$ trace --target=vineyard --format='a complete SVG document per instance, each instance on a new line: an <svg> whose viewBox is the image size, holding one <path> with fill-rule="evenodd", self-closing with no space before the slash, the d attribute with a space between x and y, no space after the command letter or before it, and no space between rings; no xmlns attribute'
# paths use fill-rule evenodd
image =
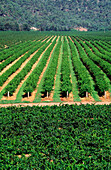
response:
<svg viewBox="0 0 111 170"><path fill-rule="evenodd" d="M20 36L17 40L18 34L15 37L17 38L12 39L12 45L11 42L10 36L8 36L8 40L2 39L0 51L0 103L15 103L34 102L34 103L41 102L74 102L90 101L88 102L106 101L111 102L111 42L110 38L95 38L90 35L89 37L84 35L73 35L49 34L29 33L29 35L21 37L21 42L20 40Z"/></svg>
<svg viewBox="0 0 111 170"><path fill-rule="evenodd" d="M111 170L111 164L110 147L111 142L110 138L111 104L111 33L89 33L57 32L24 32L0 32L0 122L1 124L0 128L1 132L0 143L0 170L6 170L10 169L33 170L74 170Z"/></svg>
<svg viewBox="0 0 111 170"><path fill-rule="evenodd" d="M111 165L110 148L111 142L110 137L111 105L88 105L80 105L82 106L72 105L53 106L39 107L16 107L0 108L1 118L1 139L0 170L6 170L10 169L13 170L18 169L25 170L29 169L36 170L71 170L75 169L80 170L91 170L95 169L100 170L111 170Z"/></svg>

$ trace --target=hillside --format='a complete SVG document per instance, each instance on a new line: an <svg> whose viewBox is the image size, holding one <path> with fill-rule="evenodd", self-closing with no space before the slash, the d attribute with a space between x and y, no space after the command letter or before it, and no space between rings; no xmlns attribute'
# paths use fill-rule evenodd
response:
<svg viewBox="0 0 111 170"><path fill-rule="evenodd" d="M29 30L27 29L33 26L41 30L67 30L75 28L80 27L80 26L88 29L89 30L105 30L103 29L110 30L111 28L111 1L109 0L74 0L64 0L66 1L60 0L9 0L1 0L0 9L0 30Z"/></svg>

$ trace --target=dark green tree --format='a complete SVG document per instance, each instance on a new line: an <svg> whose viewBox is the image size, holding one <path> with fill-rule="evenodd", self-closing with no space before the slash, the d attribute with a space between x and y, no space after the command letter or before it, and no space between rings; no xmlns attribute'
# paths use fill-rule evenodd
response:
<svg viewBox="0 0 111 170"><path fill-rule="evenodd" d="M23 24L23 28L22 26L23 30L24 31L30 31L30 29L28 25L29 24Z"/></svg>

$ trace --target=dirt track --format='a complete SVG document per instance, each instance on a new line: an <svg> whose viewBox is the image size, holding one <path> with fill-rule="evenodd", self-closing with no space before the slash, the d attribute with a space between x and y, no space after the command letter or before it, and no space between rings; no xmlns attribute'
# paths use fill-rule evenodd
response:
<svg viewBox="0 0 111 170"><path fill-rule="evenodd" d="M30 107L35 106L49 106L58 105L56 106L67 104L71 105L74 104L81 105L82 104L86 104L84 105L89 104L102 105L106 104L107 105L111 104L111 102L60 102L62 103L58 102L53 102L49 103L22 103L8 104L0 104L0 107L7 107L14 106L19 107L19 106L23 107L30 106Z"/></svg>

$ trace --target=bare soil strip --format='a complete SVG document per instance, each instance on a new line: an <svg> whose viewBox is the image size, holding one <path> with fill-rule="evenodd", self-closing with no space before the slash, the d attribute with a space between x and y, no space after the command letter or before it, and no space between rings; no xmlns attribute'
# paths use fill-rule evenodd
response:
<svg viewBox="0 0 111 170"><path fill-rule="evenodd" d="M52 36L46 41L49 42L52 38L52 41L53 41L52 37L53 37L55 36ZM55 39L56 38L54 38L54 39Z"/></svg>
<svg viewBox="0 0 111 170"><path fill-rule="evenodd" d="M100 97L100 100L103 102L111 102L111 93L108 91L106 91L106 98L105 100L105 96Z"/></svg>
<svg viewBox="0 0 111 170"><path fill-rule="evenodd" d="M75 42L70 38L72 37L68 36L73 43Z"/></svg>
<svg viewBox="0 0 111 170"><path fill-rule="evenodd" d="M38 51L39 50L36 51L32 54L31 54L29 58L25 60L27 61L23 62L19 69L9 77L8 78L6 82L4 83L2 87L0 87L0 92L4 89L11 80L21 71L30 60ZM3 99L4 101L4 98Z"/></svg>
<svg viewBox="0 0 111 170"><path fill-rule="evenodd" d="M1 64L6 60L4 60L0 62L0 64Z"/></svg>
<svg viewBox="0 0 111 170"><path fill-rule="evenodd" d="M18 58L13 62L5 67L0 73L0 76L5 72L12 66L20 59L27 53L29 52L27 52L25 53Z"/></svg>
<svg viewBox="0 0 111 170"><path fill-rule="evenodd" d="M73 92L69 93L68 99L67 97L60 97L61 101L66 102L73 102L74 98L73 100L73 93L71 93Z"/></svg>
<svg viewBox="0 0 111 170"><path fill-rule="evenodd" d="M49 36L47 37L43 40L40 42L43 42L47 39L49 38Z"/></svg>
<svg viewBox="0 0 111 170"><path fill-rule="evenodd" d="M80 98L81 100L81 102L94 102L95 101L93 97L88 93L88 97L84 97Z"/></svg>
<svg viewBox="0 0 111 170"><path fill-rule="evenodd" d="M29 107L38 106L52 106L56 105L59 106L68 104L69 105L73 105L71 104L75 105L79 105L84 104L84 105L88 104L92 105L90 104L99 105L110 105L111 103L111 102L65 102L59 103L61 102L54 102L48 103L44 102L46 103L22 103L8 104L0 104L0 107L10 107L14 106L18 107L22 107L31 106Z"/></svg>
<svg viewBox="0 0 111 170"><path fill-rule="evenodd" d="M46 70L50 60L50 58L51 58L52 54L57 44L58 39L57 39L55 46L53 48L47 61L46 65L43 70L39 78L39 80L37 84L37 88L32 93L31 96L29 98L27 97L26 98L22 98L22 101L30 101L30 102L33 102L35 98L35 96L37 92L37 90L43 76ZM53 38L53 42L54 40L57 36L56 36ZM50 46L52 43L50 43ZM59 38L59 37L58 37Z"/></svg>

